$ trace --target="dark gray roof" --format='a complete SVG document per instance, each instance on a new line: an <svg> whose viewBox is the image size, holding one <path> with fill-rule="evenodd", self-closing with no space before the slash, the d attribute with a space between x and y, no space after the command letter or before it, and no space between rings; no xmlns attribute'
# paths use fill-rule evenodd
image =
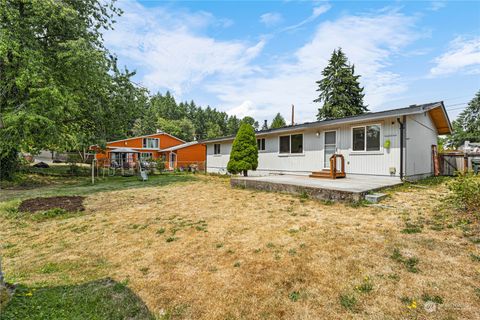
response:
<svg viewBox="0 0 480 320"><path fill-rule="evenodd" d="M439 101L420 105L412 105L407 107L376 112L370 112L354 116L346 117L337 119L316 121L312 122L307 122L300 124L286 126L280 128L256 131L256 135L259 136L272 133L279 133L293 131L300 129L312 128L344 123L365 121L391 117L422 113L438 107L442 107L448 120L443 101ZM201 143L210 143L220 141L226 141L235 139L235 135L220 137L206 140L202 140Z"/></svg>

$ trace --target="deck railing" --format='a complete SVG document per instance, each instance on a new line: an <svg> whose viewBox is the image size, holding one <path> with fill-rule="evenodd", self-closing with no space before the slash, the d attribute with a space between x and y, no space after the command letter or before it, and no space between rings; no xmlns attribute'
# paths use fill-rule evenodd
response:
<svg viewBox="0 0 480 320"><path fill-rule="evenodd" d="M345 177L345 163L344 156L341 154L333 154L330 158L330 174L333 179L335 179L338 177ZM340 172L338 172L337 167L337 158L340 158L341 162Z"/></svg>

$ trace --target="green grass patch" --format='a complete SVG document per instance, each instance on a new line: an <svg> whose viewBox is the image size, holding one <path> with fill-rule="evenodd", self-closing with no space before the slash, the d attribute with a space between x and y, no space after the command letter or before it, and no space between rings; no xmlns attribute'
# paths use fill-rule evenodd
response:
<svg viewBox="0 0 480 320"><path fill-rule="evenodd" d="M355 311L357 304L357 300L355 297L355 296L347 294L343 294L339 296L339 301L341 306L345 309L351 311Z"/></svg>
<svg viewBox="0 0 480 320"><path fill-rule="evenodd" d="M295 302L299 300L300 298L300 292L298 291L293 291L289 293L289 299L293 302Z"/></svg>
<svg viewBox="0 0 480 320"><path fill-rule="evenodd" d="M76 285L49 287L29 287L21 285L18 287L12 299L1 313L1 320L7 320L20 319L24 320L43 319L95 319L99 320L116 319L154 319L154 317L149 311L145 304L127 287L123 284L114 281L110 279L104 279L82 284Z"/></svg>
<svg viewBox="0 0 480 320"><path fill-rule="evenodd" d="M472 261L476 262L480 262L480 255L478 255L471 253L470 256Z"/></svg>
<svg viewBox="0 0 480 320"><path fill-rule="evenodd" d="M348 202L347 205L353 208L367 207L366 206L371 203L370 202L366 200L362 199L362 200Z"/></svg>
<svg viewBox="0 0 480 320"><path fill-rule="evenodd" d="M171 236L173 237L168 237L166 240L166 242L169 242L167 243L175 241L179 238L175 237Z"/></svg>
<svg viewBox="0 0 480 320"><path fill-rule="evenodd" d="M409 222L406 222L405 227L401 232L405 234L410 234L421 233L423 228L423 225L420 225Z"/></svg>
<svg viewBox="0 0 480 320"><path fill-rule="evenodd" d="M428 294L423 294L422 296L422 300L425 302L431 301L437 304L443 304L444 301L442 297L437 295L431 296Z"/></svg>
<svg viewBox="0 0 480 320"><path fill-rule="evenodd" d="M357 285L355 288L358 292L363 293L368 293L372 291L373 289L373 285L369 277L368 276L364 278L361 284Z"/></svg>
<svg viewBox="0 0 480 320"><path fill-rule="evenodd" d="M480 299L480 286L479 288L476 288L474 289L475 295L478 296L476 297Z"/></svg>
<svg viewBox="0 0 480 320"><path fill-rule="evenodd" d="M92 185L91 180L85 177L79 178L65 178L58 180L55 184L30 190L6 190L0 194L0 201L23 199L35 197L86 195L102 192L159 186L165 186L176 183L193 181L198 179L192 174L173 174L151 175L147 181L141 181L137 176L127 177L117 176L101 178L95 180L95 184Z"/></svg>
<svg viewBox="0 0 480 320"><path fill-rule="evenodd" d="M419 260L417 257L411 257L407 258L403 256L398 248L395 248L390 258L395 261L402 264L406 267L407 271L414 273L418 273L420 271L417 267Z"/></svg>

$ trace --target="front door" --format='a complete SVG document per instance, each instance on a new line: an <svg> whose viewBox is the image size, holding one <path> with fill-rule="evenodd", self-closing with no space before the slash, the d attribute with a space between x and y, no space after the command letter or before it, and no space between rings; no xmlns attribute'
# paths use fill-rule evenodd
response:
<svg viewBox="0 0 480 320"><path fill-rule="evenodd" d="M324 168L330 168L330 158L336 151L336 131L326 131L324 134Z"/></svg>
<svg viewBox="0 0 480 320"><path fill-rule="evenodd" d="M170 161L169 165L170 169L174 169L176 166L176 153L172 152L170 154Z"/></svg>

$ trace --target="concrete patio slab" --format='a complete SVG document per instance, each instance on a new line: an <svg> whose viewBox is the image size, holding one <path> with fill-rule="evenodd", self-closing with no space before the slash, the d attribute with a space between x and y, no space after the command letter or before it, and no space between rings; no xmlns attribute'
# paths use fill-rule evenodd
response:
<svg viewBox="0 0 480 320"><path fill-rule="evenodd" d="M298 194L305 193L314 198L324 200L357 201L363 199L368 192L379 190L384 188L401 184L401 180L397 177L357 175L349 174L346 178L338 179L327 179L311 178L307 176L291 175L277 175L249 177L231 177L231 186L238 187L251 188L261 190L283 192Z"/></svg>

